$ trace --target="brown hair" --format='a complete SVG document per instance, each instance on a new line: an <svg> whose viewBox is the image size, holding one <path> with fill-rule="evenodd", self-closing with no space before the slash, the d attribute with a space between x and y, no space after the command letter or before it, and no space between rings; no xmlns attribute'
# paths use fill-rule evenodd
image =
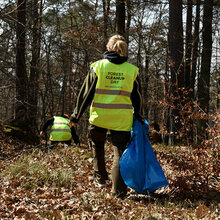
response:
<svg viewBox="0 0 220 220"><path fill-rule="evenodd" d="M108 40L107 46L106 44L108 51L109 49L116 52L117 52L122 56L126 57L127 55L127 44L124 37L118 34L115 35L109 38L109 42Z"/></svg>

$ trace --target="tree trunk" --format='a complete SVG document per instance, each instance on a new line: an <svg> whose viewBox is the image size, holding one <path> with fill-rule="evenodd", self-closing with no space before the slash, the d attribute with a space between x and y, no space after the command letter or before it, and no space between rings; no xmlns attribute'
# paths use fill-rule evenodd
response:
<svg viewBox="0 0 220 220"><path fill-rule="evenodd" d="M18 0L17 3L17 30L16 41L17 39L16 46L16 94L17 102L15 108L15 118L10 124L14 127L19 128L24 132L22 138L22 140L26 140L27 142L26 138L28 139L28 143L34 144L38 142L39 140L35 133L33 133L33 131L30 126L30 119L28 115L28 109L30 106L28 98L28 78L26 68L26 58L25 60L26 48L25 46L26 42L26 0ZM19 136L16 137L20 138Z"/></svg>
<svg viewBox="0 0 220 220"><path fill-rule="evenodd" d="M103 43L103 51L107 50L106 49L106 45L108 40L107 29L108 31L108 16L106 8L106 0L102 0L103 16L104 23L103 32L103 40L104 38Z"/></svg>
<svg viewBox="0 0 220 220"><path fill-rule="evenodd" d="M196 14L194 26L194 30L192 42L192 57L190 71L190 85L189 96L191 100L191 112L194 112L194 106L193 102L195 99L195 85L197 69L197 61L199 54L198 54L199 52L198 47L200 39L199 32L200 14L200 7L201 1L199 0L197 1L196 10ZM188 131L188 137L192 142L195 141L196 143L196 135L194 135L195 131L194 126L194 122L192 119L188 119L190 120L190 128Z"/></svg>
<svg viewBox="0 0 220 220"><path fill-rule="evenodd" d="M68 77L67 82L68 80L67 89L66 102L66 106L65 113L70 114L72 110L72 102L74 99L73 78L74 78L73 75L73 39L72 35L73 31L73 16L72 12L71 1L69 0L69 4L70 20L70 36L69 49L68 54L69 52L68 59Z"/></svg>
<svg viewBox="0 0 220 220"><path fill-rule="evenodd" d="M187 13L186 30L186 35L185 52L185 60L184 64L185 64L184 68L185 82L185 89L189 90L188 89L190 88L190 68L191 60L192 42L192 0L188 0L187 3Z"/></svg>
<svg viewBox="0 0 220 220"><path fill-rule="evenodd" d="M124 36L125 34L125 1L123 0L116 0L116 32Z"/></svg>
<svg viewBox="0 0 220 220"><path fill-rule="evenodd" d="M25 45L26 39L25 34L26 36L26 0L18 0L17 3L17 30L16 37L17 41L16 46L16 98L15 115L15 119L23 118L26 114L27 108L27 84L28 82L26 68L26 61L25 54L26 50Z"/></svg>
<svg viewBox="0 0 220 220"><path fill-rule="evenodd" d="M209 104L210 96L209 98L210 80L210 69L211 65L212 45L212 29L213 7L213 0L205 0L204 5L203 26L203 34L202 32L203 45L201 67L201 71L198 78L198 102L203 113L208 113L209 111ZM200 139L200 143L205 138L206 134L205 130L207 126L207 119L201 119L199 120L198 129L198 138Z"/></svg>
<svg viewBox="0 0 220 220"><path fill-rule="evenodd" d="M173 83L177 83L179 89L180 88L184 86L184 76L182 71L183 67L183 33L182 12L182 0L170 0L169 17L169 50L170 60L171 66L170 64L171 70L171 82Z"/></svg>
<svg viewBox="0 0 220 220"><path fill-rule="evenodd" d="M192 57L191 68L190 87L192 91L191 93L191 97L194 101L195 95L195 82L196 76L197 64L197 60L199 53L198 49L199 41L199 31L200 13L200 8L201 0L197 0L196 11L196 15L194 27L193 41L192 48Z"/></svg>
<svg viewBox="0 0 220 220"><path fill-rule="evenodd" d="M183 87L184 85L183 63L182 64L183 58L183 35L182 12L182 0L170 0L169 5L169 36L168 38L170 63L171 77L171 85L169 93L171 103L171 107L173 105L170 110L169 119L168 117L170 127L168 129L170 133L169 144L175 144L176 142L177 130L178 132L180 125L179 118L179 114L178 107L179 109L180 98L177 89Z"/></svg>
<svg viewBox="0 0 220 220"><path fill-rule="evenodd" d="M142 65L140 65L140 72L142 72L142 76L141 83L142 81L141 85L143 101L143 113L144 117L148 119L148 113L149 109L148 102L149 97L148 96L148 92L149 76L149 60L148 51L145 51L146 55L145 56L145 65L143 69L142 70Z"/></svg>
<svg viewBox="0 0 220 220"><path fill-rule="evenodd" d="M131 4L131 0L126 0L127 8L127 16L126 31L126 37L127 45L129 45L129 34L131 19L131 8L132 10L131 6L132 8Z"/></svg>
<svg viewBox="0 0 220 220"><path fill-rule="evenodd" d="M165 65L164 76L164 100L163 100L166 105L167 106L163 108L163 124L166 128L170 128L170 124L169 116L168 111L169 113L169 106L167 104L169 104L170 100L169 102L169 76L168 72L169 66L169 50L167 46L166 51ZM168 137L164 131L163 138L163 142L164 144L168 144Z"/></svg>
<svg viewBox="0 0 220 220"><path fill-rule="evenodd" d="M216 96L217 100L216 103L216 107L219 111L220 109L220 96L219 98L220 94L220 76L217 80L217 98Z"/></svg>
<svg viewBox="0 0 220 220"><path fill-rule="evenodd" d="M190 71L191 63L192 43L192 0L187 0L187 10L186 27L185 48L184 70L184 80L185 78L184 87L184 92L181 98L182 105L182 109L186 110L181 115L184 121L184 123L182 127L182 131L184 135L184 141L188 146L191 141L192 143L193 135L193 128L192 130L193 121L190 119L189 114L191 114L191 108L193 108L193 104L191 99L190 99L192 91L190 89Z"/></svg>
<svg viewBox="0 0 220 220"><path fill-rule="evenodd" d="M38 96L39 84L40 64L40 57L41 37L41 20L40 18L41 16L38 11L39 9L41 14L42 9L38 7L38 0L34 0L33 2L32 0L32 13L31 13L33 21L32 22L32 27L33 25L32 32L32 56L30 69L29 88L29 98L28 96L29 103L29 107L28 116L30 120L31 124L31 126L36 128L37 127L38 105ZM40 6L41 8L42 6L42 0L41 1Z"/></svg>

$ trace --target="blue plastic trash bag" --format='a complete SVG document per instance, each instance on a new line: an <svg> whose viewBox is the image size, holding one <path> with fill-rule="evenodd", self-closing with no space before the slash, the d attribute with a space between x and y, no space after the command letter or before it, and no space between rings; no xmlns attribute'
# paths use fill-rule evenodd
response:
<svg viewBox="0 0 220 220"><path fill-rule="evenodd" d="M144 120L145 124L144 125L140 124L144 127L143 130L144 128L147 135L149 132L149 124L145 118ZM133 116L134 118L133 127L132 125L131 132L131 136L133 136L133 133L134 127L137 128L134 126L134 122L139 120L135 119L135 116Z"/></svg>
<svg viewBox="0 0 220 220"><path fill-rule="evenodd" d="M149 142L147 135L149 128L149 124L145 119L145 125L142 125L138 120L134 118L134 120L131 132L132 134L132 139L127 148L122 155L119 162L121 175L126 185L130 187L140 194L148 194L148 192L153 192L156 190L169 184L159 163L157 159Z"/></svg>

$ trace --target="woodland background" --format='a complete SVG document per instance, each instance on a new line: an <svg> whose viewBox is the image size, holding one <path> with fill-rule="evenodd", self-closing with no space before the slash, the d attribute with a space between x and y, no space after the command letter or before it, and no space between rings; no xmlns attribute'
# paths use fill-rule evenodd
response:
<svg viewBox="0 0 220 220"><path fill-rule="evenodd" d="M107 0L99 1L45 1L41 0L27 1L22 0L18 1L5 1L1 3L0 14L1 24L0 43L1 47L0 62L0 73L1 81L0 88L1 104L0 119L2 123L8 123L38 135L41 126L49 116L72 112L75 104L77 95L91 63L103 57L108 39L113 33L121 33L126 37L129 48L129 61L139 67L144 105L144 116L156 129L162 133L164 142L174 144L184 141L188 145L209 139L207 128L213 127L216 123L217 110L219 109L219 77L220 54L219 27L219 1L195 1L191 0L183 1L137 1L125 0L111 1ZM79 124L80 133L84 139L87 127L88 110Z"/></svg>
<svg viewBox="0 0 220 220"><path fill-rule="evenodd" d="M0 205L0 218L23 217L27 219L64 219L71 215L70 219L215 219L219 216L219 177L220 125L219 121L220 91L220 0L214 0L91 0L6 0L0 2L0 130ZM88 108L76 127L82 143L82 147L67 148L59 147L49 155L39 149L40 144L39 133L42 125L48 117L73 112L78 93L91 63L103 57L108 39L115 33L119 33L125 36L129 47L129 61L139 67L143 100L144 114L150 125L149 137L158 159L170 184L167 188L158 191L159 197L138 195L130 191L129 198L122 202L110 197L110 188L97 189L92 180L92 154L87 145ZM112 165L111 144L107 143L106 159L108 168Z"/></svg>

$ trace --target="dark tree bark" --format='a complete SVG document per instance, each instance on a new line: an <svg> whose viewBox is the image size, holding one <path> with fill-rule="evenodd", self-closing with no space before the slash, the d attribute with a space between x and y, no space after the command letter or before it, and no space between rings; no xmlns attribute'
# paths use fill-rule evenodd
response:
<svg viewBox="0 0 220 220"><path fill-rule="evenodd" d="M116 0L116 32L124 36L125 34L125 0Z"/></svg>
<svg viewBox="0 0 220 220"><path fill-rule="evenodd" d="M191 53L189 57L189 52L190 51L186 51L185 72L185 86L187 90L187 93L185 93L185 98L186 102L190 103L190 105L185 105L186 109L185 117L185 126L187 126L187 129L185 129L186 139L188 143L188 145L193 142L195 130L193 129L194 125L194 121L188 116L194 111L194 103L193 105L194 97L195 83L198 53L199 33L200 11L200 0L197 1L196 9L196 13L194 27L194 33L192 39L186 38L186 44L188 44L187 42L191 43L192 44L188 46L192 52ZM192 1L188 2L187 20L187 24L192 26L192 16L191 18L192 12ZM192 32L190 26L186 29L188 29L187 33ZM187 62L190 61L190 69L189 71L189 62ZM191 60L190 60L190 56L191 56ZM187 50L187 46L186 49Z"/></svg>
<svg viewBox="0 0 220 220"><path fill-rule="evenodd" d="M190 88L190 68L191 60L192 42L192 0L188 0L187 3L187 13L186 28L185 53L185 60L184 64L185 64L184 68L185 82L185 88L188 89Z"/></svg>
<svg viewBox="0 0 220 220"><path fill-rule="evenodd" d="M108 40L108 36L107 32L108 28L108 21L109 7L109 3L108 5L109 1L107 4L108 4L106 7L106 0L102 0L103 6L103 17L104 21L103 36L104 40L103 41L103 51L107 50L106 49L106 45Z"/></svg>
<svg viewBox="0 0 220 220"><path fill-rule="evenodd" d="M203 27L203 31L202 36L203 44L201 66L201 71L198 78L198 102L202 111L208 113L209 111L209 104L210 96L209 98L210 80L210 69L211 65L212 45L212 29L213 7L213 0L205 0L204 3ZM207 126L207 120L203 119L199 120L198 130L198 134L200 139L200 141L204 140L205 134L205 130Z"/></svg>
<svg viewBox="0 0 220 220"><path fill-rule="evenodd" d="M200 8L201 0L197 0L196 11L196 15L194 27L193 39L192 52L191 72L190 87L192 91L191 96L192 99L194 99L195 95L195 81L196 77L197 61L199 50L198 52L199 38L199 31L200 13Z"/></svg>
<svg viewBox="0 0 220 220"><path fill-rule="evenodd" d="M182 12L182 0L170 0L169 15L169 44L170 68L171 66L171 81L173 84L177 83L178 87L179 88L180 88L184 86L184 75L182 71L183 69L183 33Z"/></svg>
<svg viewBox="0 0 220 220"><path fill-rule="evenodd" d="M41 37L41 18L40 20L42 9L42 0L39 3L38 0L34 0L33 2L32 0L32 9L31 7L32 13L31 12L32 18L32 27L33 25L32 32L32 56L30 69L29 88L29 98L28 96L29 103L29 107L28 116L30 120L31 125L33 128L37 127L38 105L38 96L39 84L40 64L40 57Z"/></svg>
<svg viewBox="0 0 220 220"><path fill-rule="evenodd" d="M220 92L220 76L217 80L217 96L216 107L219 111L220 109L220 96L219 98L220 94L219 96Z"/></svg>
<svg viewBox="0 0 220 220"><path fill-rule="evenodd" d="M71 4L74 4L70 1L72 0L69 0L69 9L70 17L69 15L70 23L70 31L69 36L70 34L69 40L68 57L68 63L67 61L68 67L68 73L67 81L68 81L66 90L66 94L64 98L64 99L66 103L66 109L64 109L64 113L69 114L71 113L72 109L72 102L74 99L74 92L73 85L74 83L73 78L74 80L73 71L73 44L74 46L72 34L74 29L73 26L73 17L72 8Z"/></svg>
<svg viewBox="0 0 220 220"><path fill-rule="evenodd" d="M148 51L145 50L145 62L144 66L140 65L138 65L139 67L139 73L143 73L141 75L141 91L143 99L143 114L146 119L148 119L148 109L149 111L148 100L149 100L148 93L149 76L149 60Z"/></svg>
<svg viewBox="0 0 220 220"><path fill-rule="evenodd" d="M169 144L176 144L176 136L180 126L178 108L179 110L180 99L178 91L178 88L182 88L184 85L183 62L183 35L182 12L182 0L170 0L169 5L169 34L168 38L169 52L170 65L171 75L171 84L169 94L169 100L172 107L169 111L168 123L170 127L169 126L168 130L170 134L169 140Z"/></svg>
<svg viewBox="0 0 220 220"><path fill-rule="evenodd" d="M128 46L129 44L129 34L131 19L131 15L132 17L131 12L132 7L131 4L131 0L126 0L127 10L127 16L126 31L125 29L126 33L126 37L127 39L126 38L127 44Z"/></svg>
<svg viewBox="0 0 220 220"><path fill-rule="evenodd" d="M27 104L27 81L28 83L26 68L26 61L25 54L26 50L25 46L26 40L26 0L18 0L17 3L17 30L16 37L17 41L16 46L16 100L15 115L15 119L23 118L26 114L27 108L26 102Z"/></svg>
<svg viewBox="0 0 220 220"><path fill-rule="evenodd" d="M192 128L193 123L189 116L190 113L191 115L191 111L189 111L193 106L192 100L190 99L191 95L190 93L192 92L190 89L190 70L191 64L192 44L192 0L187 0L187 9L186 26L185 49L184 70L184 80L185 78L184 85L184 91L185 91L182 96L182 101L181 99L182 106L185 111L181 116L183 117L185 122L182 128L182 132L183 132L185 136L184 141L186 141L188 146L191 141L192 143L193 136L193 132Z"/></svg>
<svg viewBox="0 0 220 220"><path fill-rule="evenodd" d="M169 50L167 45L166 52L165 64L164 77L164 103L169 103L169 72L168 74L169 68ZM163 117L162 115L163 121L163 125L167 128L169 129L170 127L169 112L169 108L168 106L163 108ZM164 134L163 139L164 144L168 144L168 136Z"/></svg>
<svg viewBox="0 0 220 220"><path fill-rule="evenodd" d="M36 144L39 140L35 133L31 130L30 123L30 119L28 115L28 108L31 106L28 102L28 78L26 68L26 57L25 59L26 49L25 45L26 43L26 0L17 0L17 24L16 41L17 39L16 46L16 96L17 102L15 108L15 119L11 121L11 125L21 129L22 134L15 132L14 136L23 140L31 144Z"/></svg>

